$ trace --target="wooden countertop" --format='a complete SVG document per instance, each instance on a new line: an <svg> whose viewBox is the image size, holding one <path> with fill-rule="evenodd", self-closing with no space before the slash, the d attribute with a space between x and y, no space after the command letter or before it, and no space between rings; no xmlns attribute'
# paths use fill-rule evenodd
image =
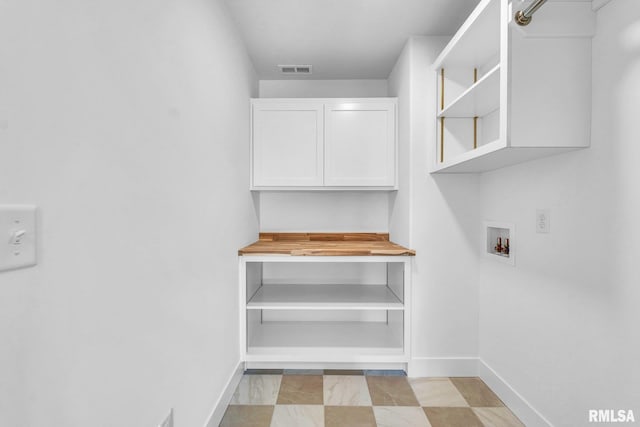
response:
<svg viewBox="0 0 640 427"><path fill-rule="evenodd" d="M238 255L271 255L275 254L297 256L415 256L415 251L389 241L389 233L260 233L258 241L239 250Z"/></svg>

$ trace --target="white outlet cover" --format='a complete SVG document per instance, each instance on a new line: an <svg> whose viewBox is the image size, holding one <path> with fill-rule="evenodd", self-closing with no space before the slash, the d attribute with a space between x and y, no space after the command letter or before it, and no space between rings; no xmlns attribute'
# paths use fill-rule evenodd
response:
<svg viewBox="0 0 640 427"><path fill-rule="evenodd" d="M536 233L550 233L550 209L536 209Z"/></svg>
<svg viewBox="0 0 640 427"><path fill-rule="evenodd" d="M36 247L37 243L36 226L36 206L28 205L0 205L0 271L10 270L32 266L37 264Z"/></svg>

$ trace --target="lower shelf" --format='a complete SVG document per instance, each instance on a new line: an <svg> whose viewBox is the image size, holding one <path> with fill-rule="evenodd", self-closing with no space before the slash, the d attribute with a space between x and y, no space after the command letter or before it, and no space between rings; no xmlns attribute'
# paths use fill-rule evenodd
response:
<svg viewBox="0 0 640 427"><path fill-rule="evenodd" d="M377 285L265 285L260 287L255 294L247 304L247 309L341 309L364 310L403 310L404 306L395 294L387 286Z"/></svg>
<svg viewBox="0 0 640 427"><path fill-rule="evenodd" d="M438 163L431 171L431 173L465 173L484 172L527 161L575 150L583 147L508 147L504 145L503 141L495 141L471 151L466 152L442 163Z"/></svg>
<svg viewBox="0 0 640 427"><path fill-rule="evenodd" d="M389 361L405 361L401 323L367 322L266 322L251 326L247 351L247 360L346 361L384 360Z"/></svg>

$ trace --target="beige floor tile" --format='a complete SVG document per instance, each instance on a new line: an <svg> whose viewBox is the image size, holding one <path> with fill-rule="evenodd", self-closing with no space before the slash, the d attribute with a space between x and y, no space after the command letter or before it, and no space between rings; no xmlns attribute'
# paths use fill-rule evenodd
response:
<svg viewBox="0 0 640 427"><path fill-rule="evenodd" d="M358 406L325 406L325 427L375 427L377 426L372 407Z"/></svg>
<svg viewBox="0 0 640 427"><path fill-rule="evenodd" d="M475 407L500 407L505 405L502 402L489 388L481 379L473 377L461 377L457 378L451 378L451 381L461 393L470 406Z"/></svg>
<svg viewBox="0 0 640 427"><path fill-rule="evenodd" d="M485 427L525 427L514 414L506 407L490 407L488 408L473 408L473 410Z"/></svg>
<svg viewBox="0 0 640 427"><path fill-rule="evenodd" d="M262 405L233 405L228 406L221 423L219 427L269 427L271 423L274 406Z"/></svg>
<svg viewBox="0 0 640 427"><path fill-rule="evenodd" d="M377 425L377 427L432 427L422 408L418 407L400 407L396 406L390 407L378 406L373 408Z"/></svg>
<svg viewBox="0 0 640 427"><path fill-rule="evenodd" d="M283 375L280 390L277 400L277 404L310 405L322 405L324 400L323 395L323 375Z"/></svg>
<svg viewBox="0 0 640 427"><path fill-rule="evenodd" d="M454 408L450 407L438 408L423 408L426 415L430 422L432 427L483 427L481 422L471 408Z"/></svg>
<svg viewBox="0 0 640 427"><path fill-rule="evenodd" d="M276 405L274 409L271 423L271 427L324 427L324 407L321 405Z"/></svg>
<svg viewBox="0 0 640 427"><path fill-rule="evenodd" d="M231 400L231 405L274 405L278 396L282 375L244 375L241 380Z"/></svg>
<svg viewBox="0 0 640 427"><path fill-rule="evenodd" d="M421 406L426 407L469 407L468 403L448 378L410 378L409 381L415 395Z"/></svg>
<svg viewBox="0 0 640 427"><path fill-rule="evenodd" d="M373 405L378 406L420 406L412 390L406 377L386 376L367 376L366 378Z"/></svg>
<svg viewBox="0 0 640 427"><path fill-rule="evenodd" d="M362 376L359 371L349 372L340 371L333 375L279 375L244 375L236 390L221 423L221 427L323 427L347 427L405 427L525 427L488 387L478 378L408 378L397 376Z"/></svg>
<svg viewBox="0 0 640 427"><path fill-rule="evenodd" d="M329 375L325 375L323 382L324 404L335 406L371 406L372 404L365 376L353 376L341 375L337 376Z"/></svg>

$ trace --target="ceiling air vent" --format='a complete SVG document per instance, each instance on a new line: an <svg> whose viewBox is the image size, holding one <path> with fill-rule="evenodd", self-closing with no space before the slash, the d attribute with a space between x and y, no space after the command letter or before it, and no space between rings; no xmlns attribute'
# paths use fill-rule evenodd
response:
<svg viewBox="0 0 640 427"><path fill-rule="evenodd" d="M312 72L312 66L310 65L278 65L278 66L283 74L311 74Z"/></svg>

